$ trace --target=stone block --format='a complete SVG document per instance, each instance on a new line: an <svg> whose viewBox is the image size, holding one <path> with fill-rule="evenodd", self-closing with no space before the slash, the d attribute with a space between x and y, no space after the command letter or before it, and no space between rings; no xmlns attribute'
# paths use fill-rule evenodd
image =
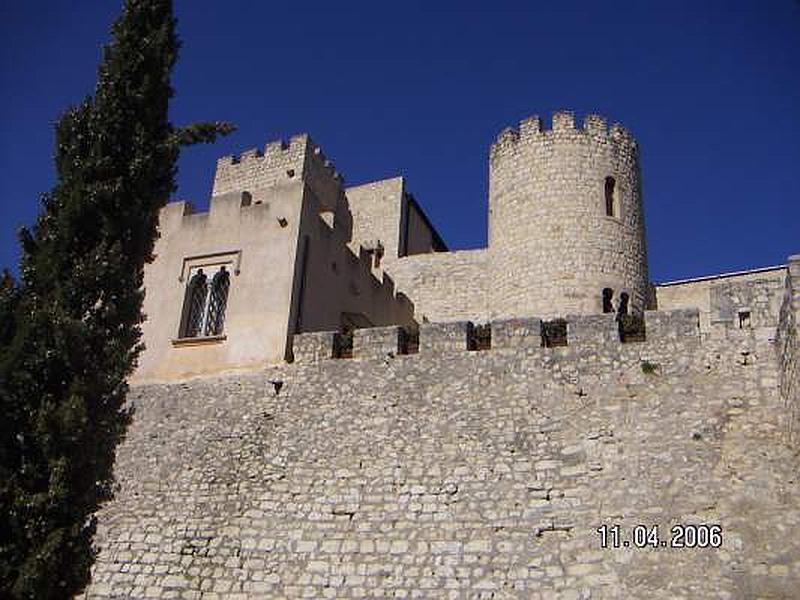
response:
<svg viewBox="0 0 800 600"><path fill-rule="evenodd" d="M645 311L645 333L647 341L668 340L685 340L693 338L699 338L699 311L695 308L689 309L679 309L667 311Z"/></svg>
<svg viewBox="0 0 800 600"><path fill-rule="evenodd" d="M800 254L788 256L787 265L790 276L794 282L793 284L796 289L800 287Z"/></svg>
<svg viewBox="0 0 800 600"><path fill-rule="evenodd" d="M566 317L568 345L597 345L602 346L619 342L619 332L615 313L610 313L591 315L575 315Z"/></svg>
<svg viewBox="0 0 800 600"><path fill-rule="evenodd" d="M334 340L337 332L327 331L325 332L318 332L299 334L293 335L293 353L295 362L302 363L309 363L318 362L322 360L333 358Z"/></svg>
<svg viewBox="0 0 800 600"><path fill-rule="evenodd" d="M542 343L541 334L541 320L537 318L521 318L517 319L505 319L491 322L492 340L492 347L500 349L503 348L528 348L541 347Z"/></svg>
<svg viewBox="0 0 800 600"><path fill-rule="evenodd" d="M398 351L400 332L400 328L396 326L383 327L360 329L354 331L353 338L353 357L362 359L379 358L384 358L396 355Z"/></svg>
<svg viewBox="0 0 800 600"><path fill-rule="evenodd" d="M420 325L419 334L420 353L430 354L434 353L464 351L468 350L472 340L474 327L470 321L455 321L457 322L433 323L427 323Z"/></svg>

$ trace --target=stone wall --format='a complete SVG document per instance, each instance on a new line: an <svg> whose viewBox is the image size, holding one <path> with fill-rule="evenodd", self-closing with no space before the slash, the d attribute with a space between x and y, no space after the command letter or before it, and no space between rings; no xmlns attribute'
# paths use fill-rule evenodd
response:
<svg viewBox="0 0 800 600"><path fill-rule="evenodd" d="M353 216L353 249L358 252L358 245L374 249L379 241L384 249L384 260L390 260L399 256L400 238L400 229L403 199L405 192L405 183L402 176L347 188L346 193Z"/></svg>
<svg viewBox="0 0 800 600"><path fill-rule="evenodd" d="M777 356L780 378L780 391L785 403L786 425L787 438L794 447L800 449L800 340L798 336L798 326L800 326L800 255L789 256L785 281L785 291L781 308L776 343Z"/></svg>
<svg viewBox="0 0 800 600"><path fill-rule="evenodd" d="M734 327L739 327L737 319L739 310L746 310L751 313L750 327L767 328L774 334L776 328L783 295L786 267L779 266L732 273L727 273L654 285L657 307L660 311L694 307L699 309L701 329L704 333L710 331L712 324L724 324Z"/></svg>
<svg viewBox="0 0 800 600"><path fill-rule="evenodd" d="M99 555L87 597L188 598L561 598L790 598L800 586L800 511L796 458L779 441L781 409L773 347L744 332L724 332L728 339L700 338L697 312L647 313L647 342L619 344L608 318L570 318L568 346L543 349L538 319L495 322L491 350L469 351L468 324L421 327L419 354L401 355L392 327L357 334L353 359L331 359L332 335L319 332L295 338L297 363L242 377L134 387L130 397L136 416L117 458L118 497L99 513ZM659 526L660 540L669 541L672 525L720 524L722 548L601 548L597 527L619 525L626 541L636 525Z"/></svg>
<svg viewBox="0 0 800 600"><path fill-rule="evenodd" d="M387 265L386 270L393 279L398 290L403 291L415 305L415 317L418 322L469 319L484 321L490 317L489 304L489 291L491 287L491 274L488 250L464 250L407 256Z"/></svg>

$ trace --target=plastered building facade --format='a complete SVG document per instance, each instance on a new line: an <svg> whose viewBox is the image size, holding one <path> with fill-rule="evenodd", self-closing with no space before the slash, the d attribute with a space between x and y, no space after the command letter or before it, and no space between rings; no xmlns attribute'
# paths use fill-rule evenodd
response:
<svg viewBox="0 0 800 600"><path fill-rule="evenodd" d="M590 116L577 128L571 115L559 112L548 129L534 118L500 134L490 153L490 231L488 248L449 252L400 177L349 188L307 135L219 161L209 213L193 214L185 203L170 204L162 214L156 261L146 270L146 350L129 397L135 416L115 463L117 496L98 512L97 556L86 598L403 598L576 600L650 598L795 598L800 585L800 433L800 254L782 265L653 285L648 280L637 147L629 132Z"/></svg>

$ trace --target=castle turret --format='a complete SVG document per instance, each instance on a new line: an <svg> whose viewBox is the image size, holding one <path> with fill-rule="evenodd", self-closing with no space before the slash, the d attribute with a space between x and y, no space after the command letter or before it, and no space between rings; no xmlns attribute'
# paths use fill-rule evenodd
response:
<svg viewBox="0 0 800 600"><path fill-rule="evenodd" d="M490 184L489 246L493 263L491 303L495 315L597 313L614 309L627 299L628 309L637 313L645 308L648 295L648 277L639 163L637 144L628 131L616 124L608 130L605 120L593 114L586 118L582 128L576 128L573 113L559 112L554 115L552 130L544 130L538 116L523 120L518 130L508 129L501 132L491 149Z"/></svg>

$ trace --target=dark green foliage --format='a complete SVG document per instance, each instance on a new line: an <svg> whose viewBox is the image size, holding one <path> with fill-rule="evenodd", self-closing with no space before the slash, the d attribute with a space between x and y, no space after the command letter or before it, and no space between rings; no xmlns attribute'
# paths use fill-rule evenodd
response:
<svg viewBox="0 0 800 600"><path fill-rule="evenodd" d="M233 129L225 124L201 124L178 130L169 125L170 75L178 50L171 0L129 0L113 29L113 41L105 50L94 97L67 111L56 125L57 185L43 200L43 210L32 231L22 230L21 283L17 284L6 274L0 284L0 596L41 599L70 597L86 585L93 556L91 542L94 529L93 511L111 494L114 451L124 434L131 412L125 407L126 383L140 349L143 264L151 258L159 210L174 189L175 166L181 144L209 141Z"/></svg>
<svg viewBox="0 0 800 600"><path fill-rule="evenodd" d="M647 360L642 360L640 365L642 372L646 375L653 375L659 373L660 367L657 363L653 363Z"/></svg>

